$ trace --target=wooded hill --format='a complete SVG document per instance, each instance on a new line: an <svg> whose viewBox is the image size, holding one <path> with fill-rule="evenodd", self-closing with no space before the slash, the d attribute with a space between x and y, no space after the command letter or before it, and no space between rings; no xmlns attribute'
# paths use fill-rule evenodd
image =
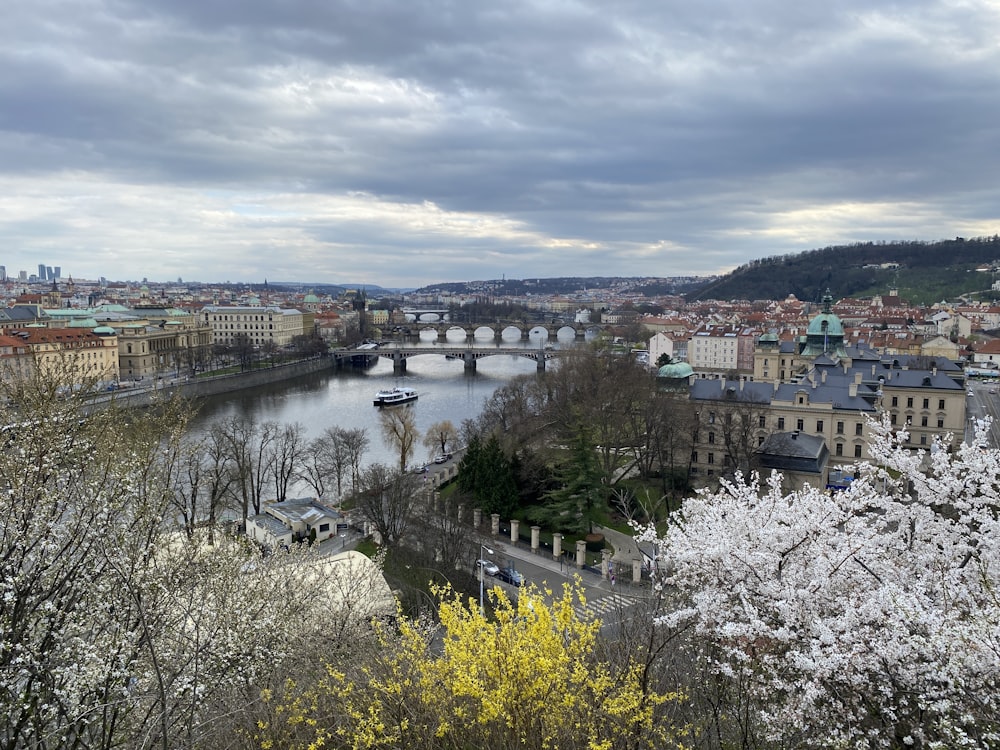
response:
<svg viewBox="0 0 1000 750"><path fill-rule="evenodd" d="M827 247L797 254L770 257L753 261L689 294L687 299L782 299L791 294L804 301L819 301L828 288L834 298L868 296L886 293L889 288L898 288L900 296L913 302L927 304L974 292L990 290L995 274L976 272L979 267L1000 267L1000 236L969 239L960 237L934 242L911 241L873 242Z"/></svg>

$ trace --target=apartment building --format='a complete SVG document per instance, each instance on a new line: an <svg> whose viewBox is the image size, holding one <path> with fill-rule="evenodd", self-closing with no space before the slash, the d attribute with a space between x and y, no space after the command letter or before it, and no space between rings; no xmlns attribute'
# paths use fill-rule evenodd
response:
<svg viewBox="0 0 1000 750"><path fill-rule="evenodd" d="M731 372L739 372L748 374L753 371L755 330L745 327L709 324L699 327L689 339L687 357L689 363L696 372L703 374L723 374Z"/></svg>
<svg viewBox="0 0 1000 750"><path fill-rule="evenodd" d="M29 327L7 329L1 345L4 367L0 378L21 378L39 376L53 379L64 385L74 385L86 382L108 383L117 381L119 376L117 333L109 327L98 327L94 329Z"/></svg>
<svg viewBox="0 0 1000 750"><path fill-rule="evenodd" d="M756 454L770 434L788 432L822 437L828 447L830 466L838 469L868 458L869 421L887 415L893 428L908 433L906 445L916 448L928 448L937 437L953 448L963 440L966 417L966 397L963 370L949 360L935 360L928 364L925 357L869 354L838 362L827 356L818 356L808 371L791 382L692 379L689 398L695 403L699 422L692 455L693 475L702 479L755 468Z"/></svg>
<svg viewBox="0 0 1000 750"><path fill-rule="evenodd" d="M312 332L305 330L304 316L301 311L294 309L285 309L274 306L219 306L213 305L202 308L200 315L202 324L212 329L213 342L217 344L232 345L243 336L255 346L260 346L272 343L277 346L285 346L291 343L293 338Z"/></svg>

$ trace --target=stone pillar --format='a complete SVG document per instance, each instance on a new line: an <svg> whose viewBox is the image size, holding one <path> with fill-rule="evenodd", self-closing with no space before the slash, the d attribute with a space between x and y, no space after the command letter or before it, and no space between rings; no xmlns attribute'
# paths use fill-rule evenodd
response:
<svg viewBox="0 0 1000 750"><path fill-rule="evenodd" d="M439 491L435 490L432 497L432 503L433 509L435 513L440 513L441 505L441 499Z"/></svg>
<svg viewBox="0 0 1000 750"><path fill-rule="evenodd" d="M562 541L563 535L560 533L553 533L553 558L557 560L561 559L562 553Z"/></svg>
<svg viewBox="0 0 1000 750"><path fill-rule="evenodd" d="M539 372L544 372L546 368L546 361L544 353L540 353L535 356L536 362L536 370Z"/></svg>
<svg viewBox="0 0 1000 750"><path fill-rule="evenodd" d="M478 529L482 522L482 510L478 508L473 510L473 524L474 528Z"/></svg>
<svg viewBox="0 0 1000 750"><path fill-rule="evenodd" d="M601 574L602 578L607 579L609 576L612 552L606 548L601 551Z"/></svg>
<svg viewBox="0 0 1000 750"><path fill-rule="evenodd" d="M516 545L519 539L519 520L515 519L512 519L510 529L510 543Z"/></svg>
<svg viewBox="0 0 1000 750"><path fill-rule="evenodd" d="M394 352L393 357L393 370L395 374L401 374L406 372L406 359L401 352Z"/></svg>
<svg viewBox="0 0 1000 750"><path fill-rule="evenodd" d="M583 539L576 542L576 565L581 568L586 564L586 543Z"/></svg>
<svg viewBox="0 0 1000 750"><path fill-rule="evenodd" d="M499 535L500 517L498 513L493 513L491 516L491 534L495 537Z"/></svg>
<svg viewBox="0 0 1000 750"><path fill-rule="evenodd" d="M456 519L460 524L463 520L465 509L465 505L461 502L457 507L456 514Z"/></svg>
<svg viewBox="0 0 1000 750"><path fill-rule="evenodd" d="M540 542L540 527L536 525L531 527L531 549L533 553L537 554L539 550Z"/></svg>
<svg viewBox="0 0 1000 750"><path fill-rule="evenodd" d="M476 358L472 352L467 352L463 354L464 366L464 370L470 372L476 372Z"/></svg>
<svg viewBox="0 0 1000 750"><path fill-rule="evenodd" d="M632 581L637 584L641 582L642 565L642 561L638 559L633 559L632 564Z"/></svg>

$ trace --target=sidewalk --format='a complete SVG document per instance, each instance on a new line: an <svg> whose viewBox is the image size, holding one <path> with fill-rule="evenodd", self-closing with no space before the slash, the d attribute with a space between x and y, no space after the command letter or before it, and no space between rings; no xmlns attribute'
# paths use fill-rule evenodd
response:
<svg viewBox="0 0 1000 750"><path fill-rule="evenodd" d="M575 552L566 551L565 563L553 558L551 551L543 548L536 553L526 546L511 544L508 537L501 536L494 539L491 544L498 556L527 562L550 571L565 579L578 574L587 585L612 590L611 581L600 574L600 562L593 566L588 565L580 569L575 563ZM629 535L604 527L595 527L595 532L604 533L606 539L614 550L611 561L616 572L616 581L615 588L620 590L623 585L634 594L647 587L648 581L638 584L632 583L632 560L641 557L634 539ZM594 558L591 553L587 559ZM552 579L550 584L559 579Z"/></svg>

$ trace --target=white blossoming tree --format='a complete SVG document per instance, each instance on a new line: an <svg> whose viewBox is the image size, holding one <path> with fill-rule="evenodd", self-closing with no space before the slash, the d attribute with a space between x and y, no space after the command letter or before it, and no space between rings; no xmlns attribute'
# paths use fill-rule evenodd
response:
<svg viewBox="0 0 1000 750"><path fill-rule="evenodd" d="M335 624L350 596L367 597L364 592L321 597L314 570L316 555L305 549L266 558L243 540L218 539L210 545L207 533L183 531L174 501L176 472L171 471L187 413L181 404L163 404L151 410L86 409L84 403L56 398L46 383L22 383L0 403L0 748L186 748L233 746L238 736L250 737L262 689L283 684L291 669L298 672L332 653L331 632L346 632Z"/></svg>
<svg viewBox="0 0 1000 750"><path fill-rule="evenodd" d="M773 739L781 743L843 748L908 747L992 747L1000 743L1000 538L1000 452L964 445L953 454L937 444L928 452L906 450L887 422L873 426L872 462L859 465L856 479L846 491L831 493L810 486L785 495L777 478L725 483L717 493L703 493L685 503L680 519L660 537L649 528L640 535L657 543L667 571L658 584L681 597L680 607L659 621L664 626L692 626L720 675L738 676L758 707L758 719Z"/></svg>

